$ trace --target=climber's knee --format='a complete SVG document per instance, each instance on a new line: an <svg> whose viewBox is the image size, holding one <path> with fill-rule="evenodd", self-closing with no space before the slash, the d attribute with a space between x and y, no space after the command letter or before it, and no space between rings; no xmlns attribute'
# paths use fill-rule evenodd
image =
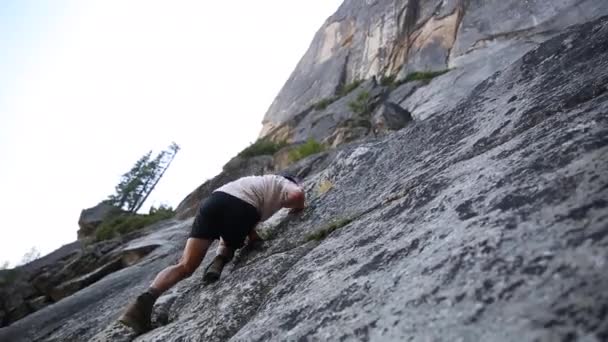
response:
<svg viewBox="0 0 608 342"><path fill-rule="evenodd" d="M191 276L198 267L202 261L211 242L207 239L189 238L186 244L182 258L177 266L180 270L180 274L185 278Z"/></svg>

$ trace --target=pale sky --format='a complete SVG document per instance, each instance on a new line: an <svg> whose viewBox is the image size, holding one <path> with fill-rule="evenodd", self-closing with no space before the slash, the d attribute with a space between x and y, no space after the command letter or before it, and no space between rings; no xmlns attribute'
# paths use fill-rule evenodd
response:
<svg viewBox="0 0 608 342"><path fill-rule="evenodd" d="M81 210L95 205L112 193L121 176L138 158L151 149L156 153L174 141L182 147L173 163L144 206L167 204L175 208L182 199L204 181L216 175L228 160L257 138L264 114L308 47L315 33L340 4L341 0L186 1L116 0L30 1L3 0L0 10L0 262L7 260L14 266L31 247L36 247L43 255L76 239L77 221Z"/></svg>

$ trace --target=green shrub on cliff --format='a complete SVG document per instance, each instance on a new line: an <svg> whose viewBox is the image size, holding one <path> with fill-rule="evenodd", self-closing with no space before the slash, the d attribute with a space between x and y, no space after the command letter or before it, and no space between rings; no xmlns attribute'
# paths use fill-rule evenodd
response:
<svg viewBox="0 0 608 342"><path fill-rule="evenodd" d="M446 69L444 70L436 71L414 72L407 75L403 82L408 82L418 80L429 80L446 73L451 70L450 69Z"/></svg>
<svg viewBox="0 0 608 342"><path fill-rule="evenodd" d="M396 82L395 81L396 75L392 75L388 76L382 76L380 80L380 85L383 86L393 87L394 86Z"/></svg>
<svg viewBox="0 0 608 342"><path fill-rule="evenodd" d="M253 143L240 152L238 156L247 158L262 155L271 155L275 153L279 150L288 144L285 142L275 142L268 139L262 138Z"/></svg>
<svg viewBox="0 0 608 342"><path fill-rule="evenodd" d="M367 91L360 92L355 100L348 103L348 105L352 112L359 116L363 116L371 113L372 109L371 96Z"/></svg>
<svg viewBox="0 0 608 342"><path fill-rule="evenodd" d="M322 99L314 104L313 103L313 108L316 110L324 110L328 105L332 103L339 98L335 96L333 96L331 97Z"/></svg>
<svg viewBox="0 0 608 342"><path fill-rule="evenodd" d="M325 150L325 146L312 138L307 140L307 142L301 145L296 147L290 151L288 155L290 162L295 162L308 156L321 152Z"/></svg>
<svg viewBox="0 0 608 342"><path fill-rule="evenodd" d="M352 222L353 218L343 218L331 222L327 225L316 231L308 235L306 238L307 241L319 241L324 239L330 234L334 231L338 229L343 227Z"/></svg>
<svg viewBox="0 0 608 342"><path fill-rule="evenodd" d="M149 214L139 215L141 214L122 214L102 223L97 229L95 235L97 241L111 239L117 236L126 234L140 229L166 219L173 217L175 213L171 207L160 206L159 208L151 207Z"/></svg>
<svg viewBox="0 0 608 342"><path fill-rule="evenodd" d="M337 95L338 97L342 97L346 95L358 87L363 81L357 79L350 83L344 85L338 90Z"/></svg>
<svg viewBox="0 0 608 342"><path fill-rule="evenodd" d="M348 94L359 86L363 81L361 80L354 80L353 82L343 85L337 90L336 94L330 97L322 99L312 105L315 110L324 110L329 105L337 100L342 97Z"/></svg>
<svg viewBox="0 0 608 342"><path fill-rule="evenodd" d="M384 76L380 77L380 85L383 86L388 87L392 90L405 83L413 81L427 81L444 74L450 71L452 69L444 69L446 70L433 71L429 71L413 72L409 74L403 79L399 81L396 80L396 75Z"/></svg>

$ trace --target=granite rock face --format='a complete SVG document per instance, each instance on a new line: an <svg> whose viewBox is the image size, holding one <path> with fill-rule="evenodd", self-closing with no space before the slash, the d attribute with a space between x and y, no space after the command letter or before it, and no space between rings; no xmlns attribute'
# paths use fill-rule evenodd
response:
<svg viewBox="0 0 608 342"><path fill-rule="evenodd" d="M261 248L240 250L216 284L204 285L201 278L214 253L208 253L200 269L160 298L155 307L154 330L138 337L115 321L129 301L146 288L157 272L178 259L193 218L165 222L130 243L134 246L158 246L138 263L111 274L93 284L0 330L1 341L244 341L323 340L420 341L608 341L608 81L608 16L561 32L474 87L470 94L447 112L412 121L399 131L344 144L289 166L291 170L304 177L309 207L296 217L279 212L257 229L268 239Z"/></svg>
<svg viewBox="0 0 608 342"><path fill-rule="evenodd" d="M336 13L329 18L316 34L308 50L267 111L260 136L274 135L276 128L286 124L291 124L301 116L306 116L310 106L337 93L342 86L353 81L392 76L401 81L413 72L451 70L439 80L417 90L409 100L402 99L400 105L412 113L414 118L422 119L451 110L479 84L495 72L503 69L542 42L558 33L567 26L592 20L608 13L608 2L601 0L566 0L554 1L532 0L523 1L515 0L466 1L462 0L345 0ZM315 128L310 128L301 134L305 136L319 134ZM338 112L333 117L343 116L347 113Z"/></svg>
<svg viewBox="0 0 608 342"><path fill-rule="evenodd" d="M86 244L79 240L64 246L52 253L25 265L20 266L14 269L0 271L0 327L8 325L41 309L46 306L59 301L98 281L108 275L136 263L158 246L150 245L133 248L125 248L129 240L148 233L148 229L155 229L151 225L149 228L131 233L116 239Z"/></svg>

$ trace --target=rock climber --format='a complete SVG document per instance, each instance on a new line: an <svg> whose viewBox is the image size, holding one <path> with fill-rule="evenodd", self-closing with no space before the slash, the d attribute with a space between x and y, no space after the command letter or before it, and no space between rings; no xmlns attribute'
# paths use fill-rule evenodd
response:
<svg viewBox="0 0 608 342"><path fill-rule="evenodd" d="M212 242L216 239L220 240L215 257L204 274L203 281L212 282L218 280L225 265L234 255L235 250L244 246L244 241L248 238L247 245L258 244L262 241L255 229L258 223L264 221L283 208L290 208L289 214L299 213L305 207L305 193L298 178L289 173L282 173L257 176L246 176L226 184L216 189L201 204L196 215L180 261L176 264L166 268L159 273L146 291L138 296L126 309L118 320L140 333L150 330L153 306L160 295L182 280L190 276L198 268Z"/></svg>

